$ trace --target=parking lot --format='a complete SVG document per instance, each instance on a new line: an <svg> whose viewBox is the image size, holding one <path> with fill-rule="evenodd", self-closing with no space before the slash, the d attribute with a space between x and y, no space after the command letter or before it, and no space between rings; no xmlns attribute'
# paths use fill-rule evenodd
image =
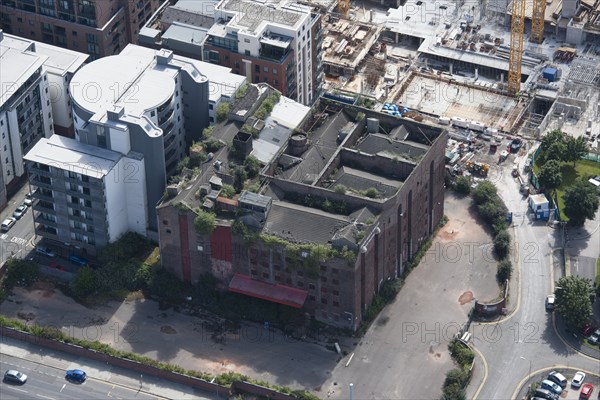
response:
<svg viewBox="0 0 600 400"><path fill-rule="evenodd" d="M567 380L567 384L560 395L558 399L575 400L582 399L581 394L581 388L587 384L593 384L593 391L589 399L595 400L599 398L600 379L600 375L593 375L594 371L583 371L586 375L581 387L576 387L572 386L572 380L577 371L573 369L556 368L556 371L560 372ZM547 369L538 373L534 373L531 380L525 382L520 389L519 394L516 398L519 399L524 399L528 388L530 384L540 384L543 380L547 379L549 374L553 370Z"/></svg>

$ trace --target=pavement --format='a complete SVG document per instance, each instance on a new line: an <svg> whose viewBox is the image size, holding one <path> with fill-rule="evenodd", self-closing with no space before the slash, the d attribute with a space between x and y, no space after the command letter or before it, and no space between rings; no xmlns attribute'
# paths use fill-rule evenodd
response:
<svg viewBox="0 0 600 400"><path fill-rule="evenodd" d="M396 300L385 308L352 352L339 363L332 372L331 377L316 394L321 398L346 399L350 397L349 384L353 383L353 397L361 399L429 399L440 398L446 373L455 367L447 348L456 333L463 328L475 299L491 300L499 295L499 288L495 280L496 263L490 256L490 244L491 238L482 225L475 220L475 214L469 206L470 199L457 197L450 193L446 194L445 213L450 220L439 232L419 266L410 273ZM482 365L476 364L475 379L479 379L478 373Z"/></svg>
<svg viewBox="0 0 600 400"><path fill-rule="evenodd" d="M554 283L564 272L562 266L562 259L556 251L562 248L562 232L548 227L545 221L537 221L530 218L525 198L519 192L519 182L509 174L513 165L517 165L521 171L526 158L511 155L505 164L503 172L499 171L492 178L499 189L500 195L513 213L513 264L520 273L516 291L511 290L511 296L517 299L515 308L509 316L493 323L472 323L473 344L481 353L484 358L488 373L484 383L471 398L490 399L514 399L511 394L519 387L523 378L540 369L547 370L561 365L589 371L598 371L598 359L579 353L565 342L556 332L551 313L547 313L544 308L545 296L553 291ZM589 245L597 252L598 246Z"/></svg>

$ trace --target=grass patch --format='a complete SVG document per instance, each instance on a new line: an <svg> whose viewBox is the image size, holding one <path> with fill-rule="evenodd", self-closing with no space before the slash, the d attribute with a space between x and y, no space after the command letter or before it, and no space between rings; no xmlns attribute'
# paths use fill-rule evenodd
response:
<svg viewBox="0 0 600 400"><path fill-rule="evenodd" d="M561 212L561 218L566 222L570 221L563 212L564 208L564 199L563 199L566 189L574 183L577 178L584 176L595 176L600 175L600 163L588 160L578 160L574 168L571 162L565 162L561 163L562 184L556 191L558 200L558 205ZM533 170L536 175L539 175L541 165L539 163L540 157L538 157L533 167Z"/></svg>
<svg viewBox="0 0 600 400"><path fill-rule="evenodd" d="M596 262L596 276L600 276L600 258L598 258Z"/></svg>

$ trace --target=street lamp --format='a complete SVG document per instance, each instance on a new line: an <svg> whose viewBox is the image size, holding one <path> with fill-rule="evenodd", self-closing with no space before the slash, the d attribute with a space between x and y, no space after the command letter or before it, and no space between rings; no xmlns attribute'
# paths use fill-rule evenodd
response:
<svg viewBox="0 0 600 400"><path fill-rule="evenodd" d="M349 386L349 399L352 400L353 400L353 385L354 387L353 383L350 383Z"/></svg>

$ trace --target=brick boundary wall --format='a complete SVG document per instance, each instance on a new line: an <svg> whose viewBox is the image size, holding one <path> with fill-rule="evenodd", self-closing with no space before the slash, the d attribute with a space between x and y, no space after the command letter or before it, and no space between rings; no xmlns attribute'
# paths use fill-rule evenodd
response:
<svg viewBox="0 0 600 400"><path fill-rule="evenodd" d="M43 346L51 349L68 353L74 355L88 358L115 366L164 379L199 389L218 395L230 394L234 391L261 396L267 397L274 400L290 400L296 398L265 387L242 381L235 381L228 387L213 383L200 379L142 364L134 361L108 355L89 349L55 340L38 337L15 329L4 327L0 327L0 337L8 337L25 342Z"/></svg>

